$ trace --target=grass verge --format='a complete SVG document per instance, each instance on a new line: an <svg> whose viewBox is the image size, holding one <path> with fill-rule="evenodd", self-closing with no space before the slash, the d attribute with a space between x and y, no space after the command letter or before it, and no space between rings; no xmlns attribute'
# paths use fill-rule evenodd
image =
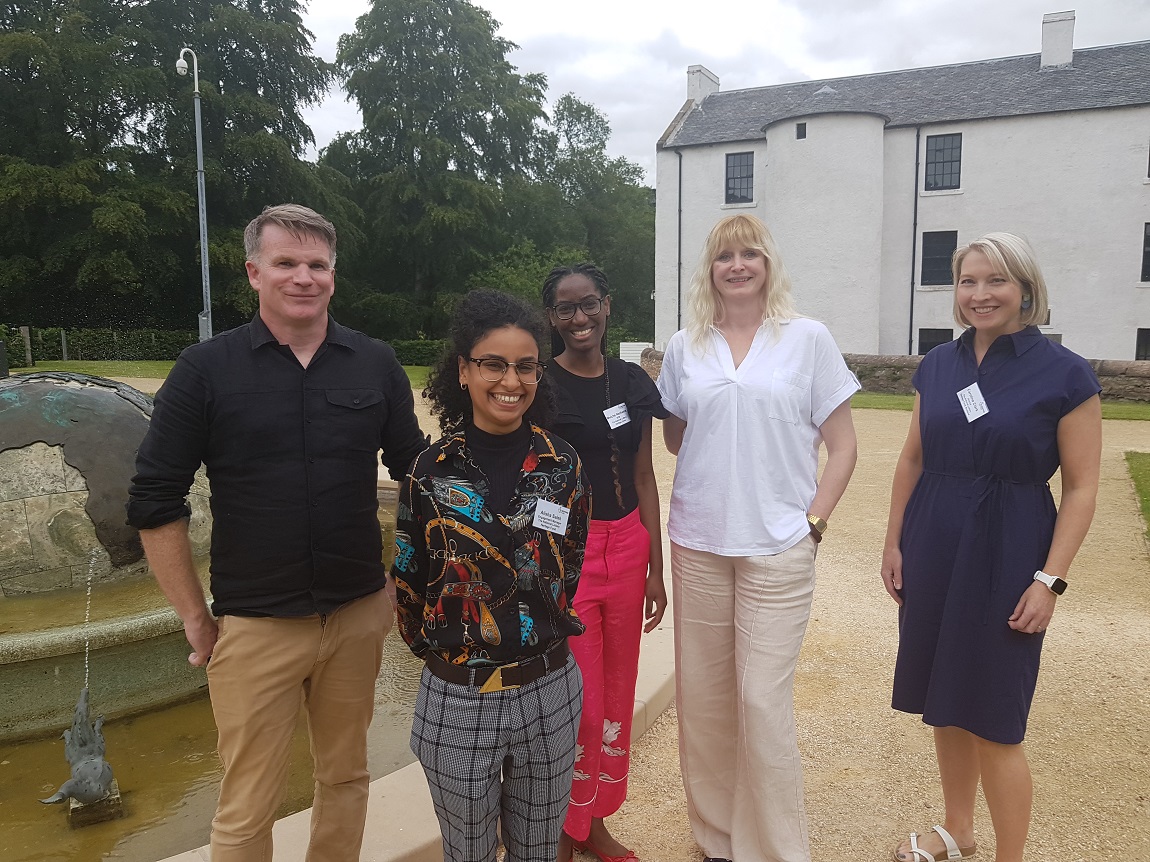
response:
<svg viewBox="0 0 1150 862"><path fill-rule="evenodd" d="M130 377L165 379L174 363L169 361L107 361L99 362L60 361L56 362L39 362L35 368L12 368L12 374L21 374L36 371L55 371L81 373L113 378ZM858 392L852 397L851 406L859 409L912 410L914 396L865 392ZM1102 415L1104 419L1150 421L1150 403L1113 401L1104 401L1102 405ZM426 385L430 368L426 366L403 366L413 389L420 392Z"/></svg>
<svg viewBox="0 0 1150 862"><path fill-rule="evenodd" d="M914 399L913 395L904 395L862 392L853 395L851 402L852 408L861 409L912 410ZM1150 403L1102 400L1102 419L1150 421Z"/></svg>
<svg viewBox="0 0 1150 862"><path fill-rule="evenodd" d="M1139 500L1145 528L1145 536L1150 540L1150 453L1129 451L1125 455L1129 471L1135 487L1136 494Z"/></svg>
<svg viewBox="0 0 1150 862"><path fill-rule="evenodd" d="M30 368L11 368L13 374L24 374L38 372L71 372L111 378L122 377L134 377L154 379L165 379L174 364L173 361L42 361Z"/></svg>
<svg viewBox="0 0 1150 862"><path fill-rule="evenodd" d="M135 377L153 379L165 379L173 366L174 361L96 361L92 362L72 361L56 361L52 362L40 362L33 368L11 368L14 375L46 371L79 373L110 378ZM422 390L426 384L429 368L425 366L403 366L413 389Z"/></svg>

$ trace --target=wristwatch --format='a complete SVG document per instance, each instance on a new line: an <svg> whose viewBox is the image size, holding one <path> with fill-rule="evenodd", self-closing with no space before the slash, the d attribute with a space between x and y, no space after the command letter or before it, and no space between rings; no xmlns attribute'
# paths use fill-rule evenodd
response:
<svg viewBox="0 0 1150 862"><path fill-rule="evenodd" d="M1057 595L1062 595L1065 591L1068 585L1066 581L1062 578L1050 575L1041 570L1037 570L1034 575L1034 580L1043 582L1051 591Z"/></svg>
<svg viewBox="0 0 1150 862"><path fill-rule="evenodd" d="M827 522L823 519L808 512L807 519L811 534L817 543L821 541L827 529Z"/></svg>

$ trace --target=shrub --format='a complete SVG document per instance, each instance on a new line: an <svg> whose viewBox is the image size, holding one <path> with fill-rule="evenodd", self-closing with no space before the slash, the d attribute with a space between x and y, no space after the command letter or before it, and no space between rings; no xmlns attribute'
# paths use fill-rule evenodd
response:
<svg viewBox="0 0 1150 862"><path fill-rule="evenodd" d="M447 340L399 340L389 342L395 351L399 360L402 365L431 366L438 362L447 346Z"/></svg>

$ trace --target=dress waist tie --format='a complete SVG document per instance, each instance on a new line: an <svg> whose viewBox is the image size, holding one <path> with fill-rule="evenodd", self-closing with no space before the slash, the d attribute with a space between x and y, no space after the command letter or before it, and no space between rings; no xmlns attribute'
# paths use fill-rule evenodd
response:
<svg viewBox="0 0 1150 862"><path fill-rule="evenodd" d="M968 561L959 556L955 561L955 568L969 564L980 564L987 573L987 597L982 620L983 625L988 624L990 611L1002 578L1002 553L1007 495L1010 486L1048 487L1048 482L1022 482L992 474L968 475L923 470L924 474L963 479L972 482L972 493L975 499L975 503L972 515L973 543L967 545L974 548L976 556Z"/></svg>

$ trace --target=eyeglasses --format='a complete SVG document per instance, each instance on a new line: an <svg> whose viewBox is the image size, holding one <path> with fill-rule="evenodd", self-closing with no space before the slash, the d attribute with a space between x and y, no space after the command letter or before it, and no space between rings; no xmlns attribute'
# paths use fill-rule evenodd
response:
<svg viewBox="0 0 1150 862"><path fill-rule="evenodd" d="M480 375L486 382L498 382L502 380L510 367L514 367L519 380L525 384L531 385L538 384L543 375L546 363L531 361L524 361L516 363L509 363L503 359L493 358L475 358L469 357L468 361L474 363L478 366Z"/></svg>
<svg viewBox="0 0 1150 862"><path fill-rule="evenodd" d="M562 302L548 307L559 320L568 320L573 318L578 307L588 317L597 315L601 310L605 297L588 297L578 303Z"/></svg>

